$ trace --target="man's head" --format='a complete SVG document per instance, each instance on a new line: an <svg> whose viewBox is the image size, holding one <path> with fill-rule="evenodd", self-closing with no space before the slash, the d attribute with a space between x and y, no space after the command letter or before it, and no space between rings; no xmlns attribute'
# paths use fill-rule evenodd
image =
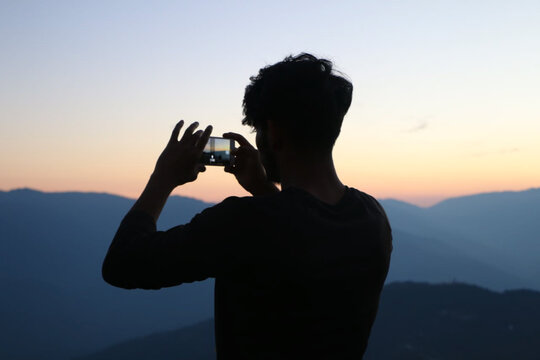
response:
<svg viewBox="0 0 540 360"><path fill-rule="evenodd" d="M339 134L343 118L347 112L351 103L353 86L350 81L332 71L333 64L329 60L317 58L311 54L303 53L299 55L286 57L282 62L260 69L258 75L250 77L251 83L246 87L243 103L243 112L245 116L242 123L253 127L257 133L257 144L270 180L279 181L279 173L270 137L277 132L280 134L286 148L298 155L316 159L329 155Z"/></svg>

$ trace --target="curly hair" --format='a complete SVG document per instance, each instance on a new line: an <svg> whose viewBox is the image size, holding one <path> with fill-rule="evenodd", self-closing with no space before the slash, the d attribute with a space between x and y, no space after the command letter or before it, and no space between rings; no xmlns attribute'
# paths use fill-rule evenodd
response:
<svg viewBox="0 0 540 360"><path fill-rule="evenodd" d="M296 144L309 150L318 151L330 151L338 137L343 119L351 104L353 87L351 82L336 73L333 69L333 63L325 59L320 59L308 53L302 53L296 56L288 56L281 62L262 68L256 76L250 77L250 84L246 87L243 102L243 111L244 117L241 124L252 126L256 131L263 129L268 119L277 122L293 136Z"/></svg>

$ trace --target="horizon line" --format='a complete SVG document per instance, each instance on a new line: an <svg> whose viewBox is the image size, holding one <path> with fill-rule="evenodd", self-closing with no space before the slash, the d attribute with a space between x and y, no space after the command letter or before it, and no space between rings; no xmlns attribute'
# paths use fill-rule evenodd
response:
<svg viewBox="0 0 540 360"><path fill-rule="evenodd" d="M379 201L397 201L416 207L426 209L436 206L439 204L448 200L482 195L506 193L516 193L525 192L533 190L540 190L540 187L531 187L520 190L507 190L491 191L465 194L456 196L446 197L438 201L431 205L426 206L418 205L402 199L390 197L378 198ZM105 191L91 191L73 190L49 191L23 186L6 190L0 189L0 192L30 191L48 194L73 193L88 194L97 194L114 196L132 200L137 200L137 198L113 193ZM176 197L190 199L213 205L220 202L208 201L191 196L172 194L168 197Z"/></svg>

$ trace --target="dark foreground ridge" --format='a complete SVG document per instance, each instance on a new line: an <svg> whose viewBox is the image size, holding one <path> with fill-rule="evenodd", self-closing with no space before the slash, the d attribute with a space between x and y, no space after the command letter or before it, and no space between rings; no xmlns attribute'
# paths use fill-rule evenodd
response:
<svg viewBox="0 0 540 360"><path fill-rule="evenodd" d="M387 285L383 292L379 313L373 329L365 359L506 359L539 359L540 351L536 343L540 328L540 292L525 290L516 290L497 293L476 286L459 283L433 284L409 282L399 282ZM183 359L216 359L213 344L213 318L175 331L157 333L118 344L91 355L79 358L75 360L97 360L114 359L118 360Z"/></svg>

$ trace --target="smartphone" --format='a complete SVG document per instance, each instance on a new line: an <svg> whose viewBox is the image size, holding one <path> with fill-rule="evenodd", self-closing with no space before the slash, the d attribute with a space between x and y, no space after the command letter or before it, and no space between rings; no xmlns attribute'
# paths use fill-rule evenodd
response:
<svg viewBox="0 0 540 360"><path fill-rule="evenodd" d="M231 164L233 159L231 153L232 150L234 150L234 140L217 137L210 137L203 151L201 158L201 163L208 165L223 166Z"/></svg>

